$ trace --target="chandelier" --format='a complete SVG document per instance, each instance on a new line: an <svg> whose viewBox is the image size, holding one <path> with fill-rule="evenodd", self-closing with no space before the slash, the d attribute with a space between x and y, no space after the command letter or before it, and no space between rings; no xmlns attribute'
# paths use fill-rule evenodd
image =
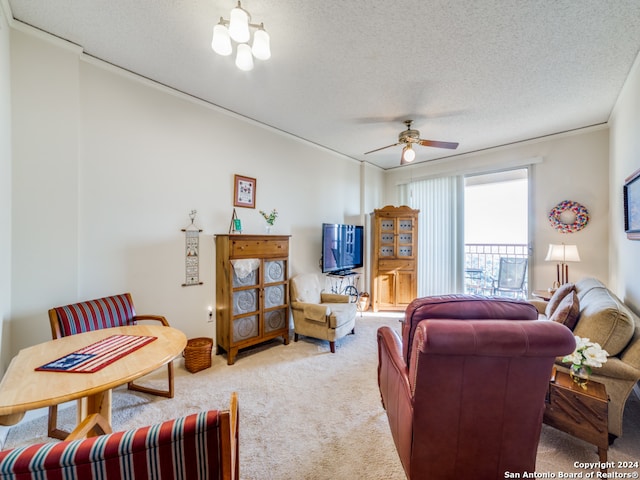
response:
<svg viewBox="0 0 640 480"><path fill-rule="evenodd" d="M269 35L264 29L264 23L256 24L250 23L251 17L249 13L240 6L242 2L238 1L237 6L231 10L229 20L220 17L220 21L213 29L212 49L219 55L227 56L233 53L232 40L237 43L235 65L243 71L251 71L254 66L253 57L262 60L267 60L271 56ZM255 30L251 47L250 45L251 33L250 28Z"/></svg>

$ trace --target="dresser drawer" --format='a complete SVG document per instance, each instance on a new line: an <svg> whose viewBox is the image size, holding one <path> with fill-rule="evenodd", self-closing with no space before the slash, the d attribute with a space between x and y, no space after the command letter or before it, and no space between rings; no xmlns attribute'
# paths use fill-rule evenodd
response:
<svg viewBox="0 0 640 480"><path fill-rule="evenodd" d="M381 272L388 272L398 270L415 270L415 260L379 260L378 265L378 270Z"/></svg>
<svg viewBox="0 0 640 480"><path fill-rule="evenodd" d="M288 256L288 239L284 237L281 239L276 238L270 239L234 239L231 241L230 256L233 258L256 258L268 256Z"/></svg>

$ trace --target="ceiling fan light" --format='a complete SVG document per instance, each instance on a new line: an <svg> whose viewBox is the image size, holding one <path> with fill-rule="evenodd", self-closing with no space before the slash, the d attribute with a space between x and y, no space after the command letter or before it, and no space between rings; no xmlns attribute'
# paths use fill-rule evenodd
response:
<svg viewBox="0 0 640 480"><path fill-rule="evenodd" d="M238 45L236 58L235 63L239 69L244 71L248 71L252 70L254 66L252 53L251 52L251 48L248 44L244 43L239 45Z"/></svg>
<svg viewBox="0 0 640 480"><path fill-rule="evenodd" d="M243 43L248 42L250 38L249 23L249 15L245 10L241 8L240 2L238 2L238 6L232 9L230 14L229 33L233 40L239 43Z"/></svg>
<svg viewBox="0 0 640 480"><path fill-rule="evenodd" d="M252 52L255 57L261 60L267 60L271 57L270 44L270 37L261 24L260 30L259 28L254 34L254 36L252 48Z"/></svg>
<svg viewBox="0 0 640 480"><path fill-rule="evenodd" d="M402 159L404 163L408 163L412 162L415 158L415 152L413 149L411 144L407 144L403 149L402 154Z"/></svg>
<svg viewBox="0 0 640 480"><path fill-rule="evenodd" d="M232 47L228 29L222 24L220 23L215 25L213 29L212 48L216 53L223 56L229 56L232 52Z"/></svg>

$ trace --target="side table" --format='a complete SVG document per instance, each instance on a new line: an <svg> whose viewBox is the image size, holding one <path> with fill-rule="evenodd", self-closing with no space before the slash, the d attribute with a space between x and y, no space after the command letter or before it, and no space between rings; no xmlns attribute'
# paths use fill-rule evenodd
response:
<svg viewBox="0 0 640 480"><path fill-rule="evenodd" d="M607 462L608 444L608 398L605 386L600 383L590 380L584 389L576 384L567 373L558 371L549 384L549 389L543 419L544 423L595 445L598 449L599 458L603 465Z"/></svg>
<svg viewBox="0 0 640 480"><path fill-rule="evenodd" d="M553 293L548 291L549 290L533 290L532 292L532 296L539 298L546 301L549 301L553 295Z"/></svg>

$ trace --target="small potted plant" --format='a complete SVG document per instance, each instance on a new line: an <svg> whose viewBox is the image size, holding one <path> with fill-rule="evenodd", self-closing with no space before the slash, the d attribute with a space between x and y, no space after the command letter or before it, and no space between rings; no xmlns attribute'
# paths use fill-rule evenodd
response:
<svg viewBox="0 0 640 480"><path fill-rule="evenodd" d="M277 210L275 208L268 214L264 211L260 210L259 212L263 217L267 223L266 228L266 232L267 234L271 232L271 228L273 227L278 214Z"/></svg>

